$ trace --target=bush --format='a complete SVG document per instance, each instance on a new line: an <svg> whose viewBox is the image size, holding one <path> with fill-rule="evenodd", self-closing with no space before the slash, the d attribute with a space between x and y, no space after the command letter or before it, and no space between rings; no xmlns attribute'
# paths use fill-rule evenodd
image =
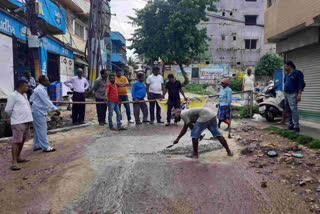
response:
<svg viewBox="0 0 320 214"><path fill-rule="evenodd" d="M309 136L300 135L297 139L298 143L299 143L303 145L307 144L313 141L313 138Z"/></svg>
<svg viewBox="0 0 320 214"><path fill-rule="evenodd" d="M305 145L306 145L311 148L316 149L320 149L320 141L318 140L313 140L313 138L309 136L301 135L297 133L287 130L272 126L267 128L264 130L271 131L272 131L280 135L281 136L297 142L300 144Z"/></svg>
<svg viewBox="0 0 320 214"><path fill-rule="evenodd" d="M306 144L309 148L316 149L320 149L320 140L314 140L310 142L311 143Z"/></svg>
<svg viewBox="0 0 320 214"><path fill-rule="evenodd" d="M201 85L197 84L190 84L184 87L183 88L184 92L195 93L193 94L207 95L211 95L211 93L204 90L210 85L208 84Z"/></svg>
<svg viewBox="0 0 320 214"><path fill-rule="evenodd" d="M230 84L229 86L232 90L236 92L237 91L242 91L242 87L243 81L242 79L232 79L230 80Z"/></svg>

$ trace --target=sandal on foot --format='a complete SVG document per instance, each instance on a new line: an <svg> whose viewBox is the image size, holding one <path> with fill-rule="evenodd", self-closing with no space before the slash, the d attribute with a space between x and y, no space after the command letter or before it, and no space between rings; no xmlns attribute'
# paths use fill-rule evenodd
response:
<svg viewBox="0 0 320 214"><path fill-rule="evenodd" d="M15 171L17 171L21 169L22 168L20 168L16 166L12 166L11 165L10 170Z"/></svg>
<svg viewBox="0 0 320 214"><path fill-rule="evenodd" d="M25 163L30 161L31 160L23 159L21 160L16 161L19 163Z"/></svg>
<svg viewBox="0 0 320 214"><path fill-rule="evenodd" d="M165 126L170 126L170 123L166 123Z"/></svg>
<svg viewBox="0 0 320 214"><path fill-rule="evenodd" d="M193 154L190 154L186 155L186 157L191 158L198 159L199 156L194 156Z"/></svg>
<svg viewBox="0 0 320 214"><path fill-rule="evenodd" d="M48 147L47 149L43 150L43 152L52 152L56 151L56 149L52 147Z"/></svg>

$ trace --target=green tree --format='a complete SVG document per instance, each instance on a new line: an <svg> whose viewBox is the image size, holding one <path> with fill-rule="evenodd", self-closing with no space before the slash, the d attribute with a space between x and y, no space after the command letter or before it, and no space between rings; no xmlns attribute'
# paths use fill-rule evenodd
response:
<svg viewBox="0 0 320 214"><path fill-rule="evenodd" d="M129 57L127 61L127 65L130 66L132 66L135 70L139 68L138 67L137 62L132 58L134 57Z"/></svg>
<svg viewBox="0 0 320 214"><path fill-rule="evenodd" d="M283 57L277 55L273 53L267 53L260 59L255 69L255 74L259 76L260 75L264 75L273 76L276 69L281 69L283 65Z"/></svg>
<svg viewBox="0 0 320 214"><path fill-rule="evenodd" d="M189 64L194 60L198 59L207 49L207 43L210 39L207 35L207 29L199 27L200 21L208 21L206 15L206 11L216 11L215 2L218 0L154 0L156 1L150 2L141 10L136 10L136 17L129 17L137 28L131 40L132 42L131 49L135 49L135 54L144 55L151 63L159 58L168 63L175 62L179 65L185 80L184 85L188 84L189 80L183 66Z"/></svg>

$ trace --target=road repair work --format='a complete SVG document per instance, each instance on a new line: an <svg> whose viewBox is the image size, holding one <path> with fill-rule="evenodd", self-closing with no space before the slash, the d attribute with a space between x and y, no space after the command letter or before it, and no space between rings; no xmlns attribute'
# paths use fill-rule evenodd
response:
<svg viewBox="0 0 320 214"><path fill-rule="evenodd" d="M319 194L316 189L318 184L319 167L317 160L320 156L315 152L303 149L302 152L308 160L304 158L296 159L289 157L290 161L281 157L271 158L252 145L261 141L260 149L265 144L279 145L275 142L286 143L287 147L293 148L297 145L279 136L272 139L272 143L263 137L264 130L261 124L257 124L255 128L235 121L234 138L228 140L230 148L234 153L234 157L229 157L218 141L211 138L211 133L206 130L204 139L200 142L199 149L200 158L196 160L191 160L183 156L192 151L190 140L186 135L177 146L167 149L166 147L172 143L182 127L167 127L160 125L144 125L138 126L128 125L128 130L117 133L106 131L93 122L89 127L49 135L49 139L58 150L54 153L47 155L41 152L32 152L31 141L27 143L23 156L31 161L24 164L24 168L18 172L7 171L10 165L9 145L0 143L1 153L1 160L0 205L3 213L162 213L182 214L187 213L310 213L318 212ZM94 118L91 108L87 109L88 118ZM291 174L285 174L283 170L292 170ZM262 187L264 182L267 187ZM244 153L249 149L249 153Z"/></svg>

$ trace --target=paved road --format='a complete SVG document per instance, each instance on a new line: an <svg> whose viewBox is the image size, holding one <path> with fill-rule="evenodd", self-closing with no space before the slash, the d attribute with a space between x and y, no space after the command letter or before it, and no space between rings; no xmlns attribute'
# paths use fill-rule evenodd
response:
<svg viewBox="0 0 320 214"><path fill-rule="evenodd" d="M261 188L259 179L241 165L237 164L212 164L199 160L189 160L181 154L191 151L189 135L183 138L180 145L170 151L163 151L165 147L171 143L181 127L173 127L167 128L158 125L150 126L143 125L137 128L132 128L128 131L115 134L108 133L97 136L92 144L88 145L85 153L97 175L94 181L73 204L66 208L61 213L149 213L177 213L181 214L196 213L220 213L224 214L241 213L271 213L274 209L271 200ZM207 139L202 141L200 149L205 151L218 149L222 147L219 143ZM221 148L221 154L226 152ZM175 154L182 153L178 155L170 155L170 153Z"/></svg>

